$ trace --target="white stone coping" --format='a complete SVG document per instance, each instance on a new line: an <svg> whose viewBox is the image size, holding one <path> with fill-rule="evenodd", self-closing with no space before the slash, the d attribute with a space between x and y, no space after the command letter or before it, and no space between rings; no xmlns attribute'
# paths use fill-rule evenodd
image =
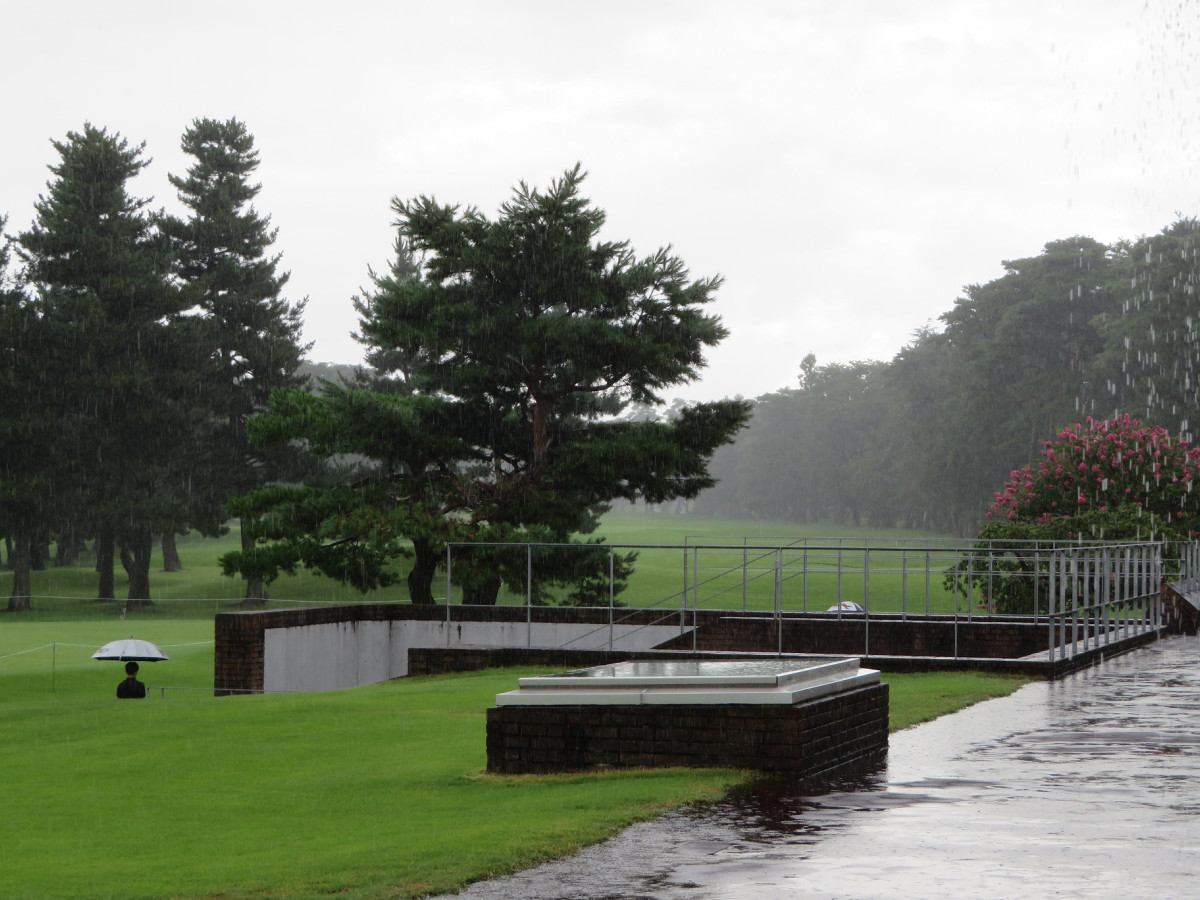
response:
<svg viewBox="0 0 1200 900"><path fill-rule="evenodd" d="M825 657L799 660L681 661L687 664L698 664L693 675L680 672L681 663L665 661L637 661L554 675L519 678L519 689L496 695L497 706L634 705L791 705L881 682L879 671L861 668L858 658L836 659ZM744 670L717 674L712 665L723 662L745 664ZM622 676L620 667L628 672L632 662L644 667L642 671ZM660 674L652 674L657 662Z"/></svg>

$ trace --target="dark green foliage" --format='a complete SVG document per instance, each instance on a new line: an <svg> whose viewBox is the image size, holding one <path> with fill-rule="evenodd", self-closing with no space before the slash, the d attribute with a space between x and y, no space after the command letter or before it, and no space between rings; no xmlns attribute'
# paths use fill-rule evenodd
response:
<svg viewBox="0 0 1200 900"><path fill-rule="evenodd" d="M29 609L30 605L30 586L36 530L43 501L51 486L50 473L45 461L53 444L53 422L40 417L28 422L29 405L43 402L44 396L37 393L39 388L53 388L39 377L52 351L35 307L11 272L9 246L0 242L0 529L10 540L9 566L14 572L13 584L7 606L9 610ZM6 221L0 217L0 233Z"/></svg>
<svg viewBox="0 0 1200 900"><path fill-rule="evenodd" d="M1145 399L1150 389L1158 419L1174 428L1186 424L1189 397L1168 397L1169 388L1197 391L1188 342L1194 334L1184 300L1195 278L1194 238L1185 221L1154 240L1153 271L1131 277L1129 259L1142 259L1147 248L1108 247L1084 236L1049 242L1039 256L1004 262L1005 275L985 284L970 285L941 320L943 328L922 328L891 362L817 365L811 357L802 364L801 388L768 394L757 401L753 426L718 462L726 476L723 485L703 498L698 510L728 515L744 515L926 527L963 536L974 534L996 487L1011 470L1034 459L1045 436L1095 410L1139 409L1125 404ZM1145 371L1137 391L1114 398L1114 383L1134 380L1133 368L1140 361L1154 368L1155 387L1149 389ZM1149 290L1141 282L1156 283L1154 310L1174 323L1141 321L1133 312L1149 307Z"/></svg>
<svg viewBox="0 0 1200 900"><path fill-rule="evenodd" d="M192 218L186 221L147 212L147 201L131 196L127 184L144 169L143 148L89 124L53 145L59 156L47 193L36 204L36 221L17 240L23 290L5 293L0 324L5 352L3 377L12 403L22 400L4 426L12 429L0 484L8 503L4 530L18 541L20 559L36 559L26 535L36 533L38 546L52 539L75 553L84 537L96 537L100 599L113 596L113 560L119 556L129 575L130 600L149 600L149 558L155 535L195 528L209 534L219 532L227 516L222 504L230 496L280 476L283 454L265 455L250 448L244 425L275 387L298 387L300 306L291 307L278 296L286 280L265 253L274 237L268 221L247 206L259 189L247 180L258 164L252 139L241 123L197 120L184 137L183 149L197 159L186 178L171 178Z"/></svg>
<svg viewBox="0 0 1200 900"><path fill-rule="evenodd" d="M1102 415L1126 412L1164 426L1190 441L1199 433L1197 416L1200 400L1200 220L1183 217L1153 236L1115 247L1111 280L1120 304L1096 322L1105 338L1103 362L1105 378L1095 386Z"/></svg>
<svg viewBox="0 0 1200 900"><path fill-rule="evenodd" d="M279 257L267 255L277 233L251 204L261 188L250 181L260 161L252 136L238 120L197 119L184 134L181 149L195 160L184 177L169 176L190 218L163 217L161 225L174 253L175 271L188 305L199 314L185 322L203 353L193 362L192 375L203 390L197 401L196 429L191 436L193 467L187 480L186 515L175 526L190 525L209 535L218 531L228 517L225 500L299 471L294 449L283 443L270 452L251 445L245 425L251 416L265 410L272 390L301 387L305 382L297 373L305 347L300 344L302 302L292 304L281 296L289 275L278 271ZM251 577L247 584L247 600L264 596L262 584ZM243 535L253 531L244 521Z"/></svg>
<svg viewBox="0 0 1200 900"><path fill-rule="evenodd" d="M271 487L254 492L230 503L233 514L255 520L248 533L255 542L221 560L227 575L235 572L269 582L280 573L302 565L366 590L395 581L388 561L415 553L417 561L432 578L434 545L452 537L457 523L447 516L455 511L458 474L454 464L471 460L475 451L452 433L448 406L433 398L386 394L325 384L319 396L299 391L280 391L271 397L269 412L250 421L251 435L257 445L270 448L302 440L311 454L324 460L341 461L342 476L330 475L303 488ZM428 579L416 588L421 601L431 602Z"/></svg>
<svg viewBox="0 0 1200 900"><path fill-rule="evenodd" d="M187 393L192 389L185 362L193 355L184 332L173 327L185 301L169 282L170 253L144 211L145 201L129 196L125 184L145 166L141 146L131 147L125 139L89 125L54 145L62 159L50 169L56 177L37 204L34 227L19 236L20 253L52 350L52 368L44 377L56 384L51 404L41 409L61 429L51 457L41 461L51 469L56 490L69 498L72 509L87 511L93 528L110 533L135 564L130 573L130 599L148 600L148 545L150 534L177 515L173 488L180 474L176 452L189 421ZM111 595L111 560L101 554L101 596Z"/></svg>
<svg viewBox="0 0 1200 900"><path fill-rule="evenodd" d="M493 222L475 210L444 206L427 197L393 204L398 218L397 258L386 275L372 275L373 290L358 299L361 338L376 372L364 392L327 388L323 398L278 397L260 427L259 438L271 443L304 438L317 453L361 455L373 464L372 474L358 485L364 496L359 516L340 515L316 529L348 552L370 551L400 534L411 538L419 570L420 598L428 601L428 581L447 542L564 541L594 526L596 511L612 500L691 498L713 483L707 467L714 451L744 426L749 406L740 400L685 407L671 423L618 419L629 403L661 405L663 389L698 378L704 350L726 336L718 318L703 312L720 279L691 280L682 261L663 250L640 259L624 244L597 240L605 216L578 193L584 175L577 166L542 192L521 184ZM525 587L526 561L507 550L480 546L458 550L455 571L468 602L492 603L501 584ZM608 563L604 552L573 551L539 565L539 600L553 585L577 584L572 602L596 600L596 565ZM382 544L363 545L365 533L388 535ZM230 558L226 565L237 569L248 560ZM616 567L618 576L633 562L624 558ZM392 505L376 502L381 489Z"/></svg>

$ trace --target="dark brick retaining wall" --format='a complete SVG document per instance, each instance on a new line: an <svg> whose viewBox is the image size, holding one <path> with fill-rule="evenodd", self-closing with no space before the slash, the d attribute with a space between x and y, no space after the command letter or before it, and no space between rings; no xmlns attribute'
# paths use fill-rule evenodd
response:
<svg viewBox="0 0 1200 900"><path fill-rule="evenodd" d="M612 767L674 766L697 767L718 766L782 772L806 780L828 779L862 771L882 763L886 756L888 728L888 685L878 684L795 705L592 706L496 706L487 711L488 771L509 774L538 773Z"/></svg>
<svg viewBox="0 0 1200 900"><path fill-rule="evenodd" d="M215 626L215 661L214 679L215 695L224 696L234 693L262 691L264 686L265 644L265 622L262 614L226 614L217 614Z"/></svg>
<svg viewBox="0 0 1200 900"><path fill-rule="evenodd" d="M1023 658L1047 649L1048 623L1015 617L976 617L970 622L960 618L957 625L952 617L871 615L869 623L860 618L818 613L783 617L783 653L858 656L866 666L887 671L921 671L937 669L986 669L1053 678L1157 638L1155 632L1053 663ZM220 613L215 618L216 655L214 683L218 694L262 691L264 676L264 642L266 629L356 621L446 621L446 607L365 604L298 609ZM626 659L654 657L655 651L621 652L511 648L414 648L409 651L409 674L432 674L507 665L545 665L577 668ZM779 641L776 620L756 613L706 611L687 615L687 625L698 624L694 640L699 653L776 653ZM522 607L454 607L450 609L451 622L542 622L587 623L600 627L609 623L609 610L542 607L528 612ZM613 614L618 624L679 624L679 612L617 609ZM693 637L690 631L660 645L659 650L692 651Z"/></svg>
<svg viewBox="0 0 1200 900"><path fill-rule="evenodd" d="M689 633L659 646L663 649L721 651L781 649L785 653L941 657L960 657L1010 659L1023 657L1047 649L1049 625L1043 621L978 617L971 621L943 616L911 617L872 615L868 623L861 615L838 618L820 613L782 618L782 648L779 644L779 622L770 617L721 613L704 613L697 617L698 628L695 638Z"/></svg>

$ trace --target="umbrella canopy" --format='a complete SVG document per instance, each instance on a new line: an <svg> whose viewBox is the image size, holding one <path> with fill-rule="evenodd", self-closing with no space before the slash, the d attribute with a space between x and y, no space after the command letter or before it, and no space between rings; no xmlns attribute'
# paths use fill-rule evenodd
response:
<svg viewBox="0 0 1200 900"><path fill-rule="evenodd" d="M152 643L132 638L109 642L92 655L92 659L103 660L136 661L147 661L152 662L170 659L162 650Z"/></svg>
<svg viewBox="0 0 1200 900"><path fill-rule="evenodd" d="M842 601L828 608L827 612L865 612L864 608L856 602L848 601Z"/></svg>

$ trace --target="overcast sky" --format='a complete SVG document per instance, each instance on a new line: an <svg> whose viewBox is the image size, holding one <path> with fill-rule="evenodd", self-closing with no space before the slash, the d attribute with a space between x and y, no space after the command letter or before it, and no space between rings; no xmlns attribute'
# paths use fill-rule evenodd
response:
<svg viewBox="0 0 1200 900"><path fill-rule="evenodd" d="M360 362L351 299L373 268L386 267L393 238L390 199L426 194L493 213L519 179L541 187L578 161L590 172L584 193L608 213L607 238L629 240L640 255L670 243L695 274L726 277L714 307L731 331L699 383L669 393L691 399L757 395L795 384L800 359L811 350L821 362L890 358L923 326L951 307L962 286L1001 275L1000 261L1034 255L1049 241L1084 233L1105 242L1155 233L1180 215L1200 214L1197 130L1200 125L1200 4L1194 0L921 0L795 0L791 2L407 2L403 0L207 0L201 3L44 0L7 6L4 17L5 87L0 144L0 208L11 234L28 228L57 156L50 143L89 121L146 145L153 164L130 189L178 212L166 175L187 169L178 139L195 117L240 118L255 136L261 155L259 209L273 218L293 300L307 296L306 335L314 361Z"/></svg>

